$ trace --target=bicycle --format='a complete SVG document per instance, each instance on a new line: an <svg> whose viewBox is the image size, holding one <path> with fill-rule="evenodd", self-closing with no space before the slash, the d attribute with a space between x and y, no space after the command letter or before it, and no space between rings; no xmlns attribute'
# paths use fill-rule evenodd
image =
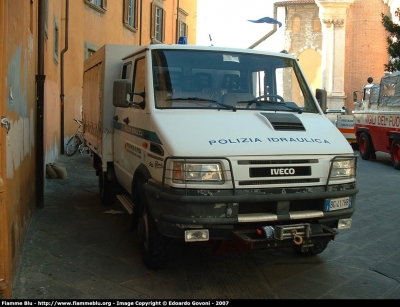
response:
<svg viewBox="0 0 400 307"><path fill-rule="evenodd" d="M73 119L78 125L78 127L76 131L74 136L71 137L68 141L66 145L66 156L70 156L74 155L79 149L80 154L84 154L85 152L89 154L91 153L90 148L86 146L84 146L83 132L84 131L79 128L81 128L83 124L81 120Z"/></svg>

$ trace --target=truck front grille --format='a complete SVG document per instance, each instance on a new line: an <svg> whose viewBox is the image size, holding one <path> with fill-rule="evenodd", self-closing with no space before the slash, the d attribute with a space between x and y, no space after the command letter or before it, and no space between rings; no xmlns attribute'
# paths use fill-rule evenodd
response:
<svg viewBox="0 0 400 307"><path fill-rule="evenodd" d="M292 179L272 180L264 180L244 181L239 181L239 186L248 185L265 185L282 184L286 184L305 183L316 183L320 182L320 179L316 178L312 178L308 179Z"/></svg>

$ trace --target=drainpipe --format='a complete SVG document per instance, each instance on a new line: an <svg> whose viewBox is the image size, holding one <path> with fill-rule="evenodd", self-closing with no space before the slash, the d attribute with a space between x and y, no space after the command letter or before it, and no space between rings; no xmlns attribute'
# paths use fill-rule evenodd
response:
<svg viewBox="0 0 400 307"><path fill-rule="evenodd" d="M36 77L36 81L37 103L36 107L37 111L36 126L36 182L37 208L44 208L44 181L45 177L44 154L44 85L46 76L44 74L44 42L45 22L44 18L45 6L45 0L39 0L38 5L38 71Z"/></svg>
<svg viewBox="0 0 400 307"><path fill-rule="evenodd" d="M275 24L273 24L273 29L264 36L250 46L249 45L248 49L252 49L254 48L264 41L272 35L277 31L277 25ZM276 19L277 17L277 8L274 2L274 17L272 18Z"/></svg>
<svg viewBox="0 0 400 307"><path fill-rule="evenodd" d="M65 97L64 90L64 63L65 65L64 56L65 53L68 49L68 32L69 10L69 0L66 0L66 6L65 27L65 46L63 50L61 52L60 73L61 87L60 92L61 92L60 96L61 100L61 109L60 138L60 142L61 154L64 154L64 101Z"/></svg>
<svg viewBox="0 0 400 307"><path fill-rule="evenodd" d="M179 12L180 4L180 0L178 0L177 3L177 9L176 26L177 28L175 32L176 33L175 35L177 36L175 40L175 43L178 43L180 31L179 26Z"/></svg>
<svg viewBox="0 0 400 307"><path fill-rule="evenodd" d="M141 0L140 7L140 33L139 46L143 45L142 44L142 14L143 0Z"/></svg>

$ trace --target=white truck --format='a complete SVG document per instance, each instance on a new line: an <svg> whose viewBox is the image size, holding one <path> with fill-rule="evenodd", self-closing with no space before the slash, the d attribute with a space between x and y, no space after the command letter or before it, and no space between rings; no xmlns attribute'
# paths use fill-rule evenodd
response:
<svg viewBox="0 0 400 307"><path fill-rule="evenodd" d="M375 160L377 151L389 153L391 157L392 164L395 169L400 170L400 91L399 87L400 79L400 72L395 72L381 78L380 84L371 82L370 84L364 86L359 101L357 97L357 90L353 94L355 102L354 119L354 127L359 146L360 155L363 160Z"/></svg>
<svg viewBox="0 0 400 307"><path fill-rule="evenodd" d="M314 95L295 57L283 53L178 44L155 44L144 46L105 45L84 63L83 106L84 140L93 152L93 166L97 172L101 199L106 205L118 200L130 214L137 231L144 263L151 269L160 269L167 265L171 239L189 242L207 242L213 245L215 253L263 248L292 248L298 253L312 255L320 254L342 229L350 228L358 189L356 183L356 166L357 158L348 142L324 114L319 103L326 108L326 91L318 90Z"/></svg>

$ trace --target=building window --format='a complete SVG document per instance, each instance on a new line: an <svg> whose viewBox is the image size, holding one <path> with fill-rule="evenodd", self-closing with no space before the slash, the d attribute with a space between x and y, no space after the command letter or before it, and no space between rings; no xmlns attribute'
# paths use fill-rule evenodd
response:
<svg viewBox="0 0 400 307"><path fill-rule="evenodd" d="M97 51L90 49L88 49L87 52L88 57L90 57Z"/></svg>
<svg viewBox="0 0 400 307"><path fill-rule="evenodd" d="M165 10L158 6L157 6L153 3L151 4L152 12L151 17L152 15L151 22L151 38L156 40L160 42L164 42L165 36Z"/></svg>
<svg viewBox="0 0 400 307"><path fill-rule="evenodd" d="M188 39L188 26L186 22L186 18L187 18L188 14L187 12L180 8L179 7L178 14L176 31L177 43L179 42L179 38L183 36L187 37Z"/></svg>
<svg viewBox="0 0 400 307"><path fill-rule="evenodd" d="M88 2L89 2L96 6L103 8L103 9L106 8L107 4L107 1L105 0L88 0Z"/></svg>
<svg viewBox="0 0 400 307"><path fill-rule="evenodd" d="M59 47L59 35L60 35L59 31L59 27L55 18L54 19L54 23L53 40L53 54L54 60L57 64L58 63Z"/></svg>
<svg viewBox="0 0 400 307"><path fill-rule="evenodd" d="M187 24L183 22L180 22L179 29L179 37L183 36L187 36Z"/></svg>
<svg viewBox="0 0 400 307"><path fill-rule="evenodd" d="M321 23L319 17L314 17L313 22L313 32L321 32Z"/></svg>
<svg viewBox="0 0 400 307"><path fill-rule="evenodd" d="M89 42L84 42L84 60L85 60L94 54L100 47L96 45Z"/></svg>
<svg viewBox="0 0 400 307"><path fill-rule="evenodd" d="M138 0L124 0L124 25L128 27L128 28L132 28L136 30L138 28L138 24L137 21L138 17L137 12L138 12L137 5Z"/></svg>
<svg viewBox="0 0 400 307"><path fill-rule="evenodd" d="M301 21L300 17L296 16L294 18L293 16L292 23L292 32L295 33L300 33L301 29Z"/></svg>
<svg viewBox="0 0 400 307"><path fill-rule="evenodd" d="M155 38L160 41L162 41L163 21L163 10L161 9L162 8L156 7L155 26Z"/></svg>
<svg viewBox="0 0 400 307"><path fill-rule="evenodd" d="M105 13L105 12L107 9L107 0L84 0L86 5L91 8L101 13Z"/></svg>

